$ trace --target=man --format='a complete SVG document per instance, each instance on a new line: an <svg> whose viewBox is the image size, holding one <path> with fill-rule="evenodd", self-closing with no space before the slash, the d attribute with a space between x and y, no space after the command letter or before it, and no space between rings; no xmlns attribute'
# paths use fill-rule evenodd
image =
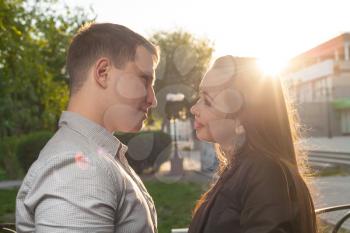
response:
<svg viewBox="0 0 350 233"><path fill-rule="evenodd" d="M36 162L32 165L25 178L17 196L16 211L16 227L18 233L27 232L53 233L57 232L74 233L98 232L133 233L157 233L157 218L153 201L139 178L130 167L125 158L126 146L113 136L114 131L131 132L139 131L150 107L155 107L157 103L153 87L156 67L159 55L157 48L140 35L123 26L114 24L91 24L81 28L72 40L67 57L67 68L70 78L70 98L67 111L63 112L60 119L58 131L42 150Z"/></svg>

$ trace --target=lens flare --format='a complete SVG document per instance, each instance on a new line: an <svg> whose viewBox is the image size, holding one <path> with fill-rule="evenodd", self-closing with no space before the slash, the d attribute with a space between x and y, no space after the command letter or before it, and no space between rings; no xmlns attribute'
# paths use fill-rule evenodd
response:
<svg viewBox="0 0 350 233"><path fill-rule="evenodd" d="M259 67L264 74L265 75L273 77L279 77L277 76L283 72L283 71L287 66L287 60L278 58L260 58L256 60Z"/></svg>

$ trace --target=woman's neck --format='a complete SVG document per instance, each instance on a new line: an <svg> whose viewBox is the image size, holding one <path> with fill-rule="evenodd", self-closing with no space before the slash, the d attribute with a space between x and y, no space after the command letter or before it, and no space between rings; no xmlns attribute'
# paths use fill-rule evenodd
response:
<svg viewBox="0 0 350 233"><path fill-rule="evenodd" d="M232 158L233 158L237 151L239 151L243 146L245 142L245 138L244 135L239 135L241 136L236 136L234 139L228 140L224 142L219 143L220 145L221 150L222 150L227 158L227 159Z"/></svg>
<svg viewBox="0 0 350 233"><path fill-rule="evenodd" d="M235 146L231 143L232 144L226 143L228 144L221 143L223 144L220 144L221 149L224 153L226 158L227 157L228 159L228 157L232 157L234 154L235 150Z"/></svg>

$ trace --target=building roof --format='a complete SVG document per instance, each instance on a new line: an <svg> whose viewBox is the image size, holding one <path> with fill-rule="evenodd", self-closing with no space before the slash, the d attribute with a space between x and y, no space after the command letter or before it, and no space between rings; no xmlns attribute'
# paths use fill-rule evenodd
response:
<svg viewBox="0 0 350 233"><path fill-rule="evenodd" d="M344 49L340 49L344 46L345 41L346 42L350 43L350 33L344 33L337 36L313 48L312 48L305 52L291 59L287 71L292 72L298 70L303 67L311 65L327 59L334 59L335 55L335 52L337 49L339 57L344 56Z"/></svg>
<svg viewBox="0 0 350 233"><path fill-rule="evenodd" d="M343 46L345 41L346 41L350 42L350 33L344 33L327 41L293 58L292 60L296 60L306 58L312 58L325 56L330 55L334 55L334 50L339 48ZM338 51L341 52L343 51Z"/></svg>

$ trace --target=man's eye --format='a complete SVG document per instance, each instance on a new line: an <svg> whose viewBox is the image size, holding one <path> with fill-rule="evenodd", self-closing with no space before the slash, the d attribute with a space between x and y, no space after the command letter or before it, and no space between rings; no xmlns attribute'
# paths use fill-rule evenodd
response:
<svg viewBox="0 0 350 233"><path fill-rule="evenodd" d="M149 82L148 81L147 77L142 76L140 77L143 82L145 83Z"/></svg>

